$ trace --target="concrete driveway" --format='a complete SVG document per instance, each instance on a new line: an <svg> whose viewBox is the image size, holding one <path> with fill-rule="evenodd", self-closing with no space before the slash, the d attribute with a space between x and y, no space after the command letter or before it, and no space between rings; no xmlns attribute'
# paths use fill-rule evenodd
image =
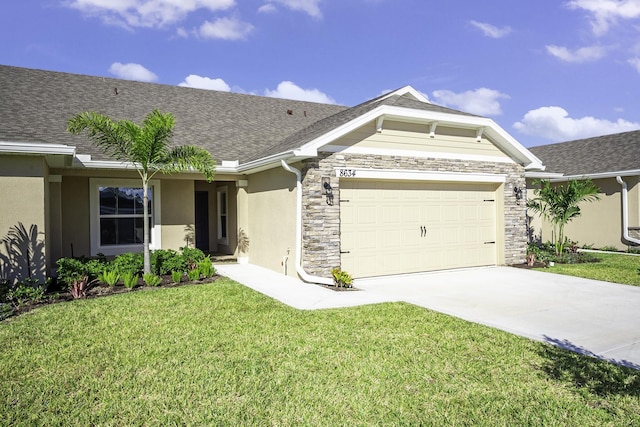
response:
<svg viewBox="0 0 640 427"><path fill-rule="evenodd" d="M430 309L534 339L547 342L575 351L594 356L640 370L640 287L635 287L509 267L489 267L483 268L357 280L355 286L379 297L387 296L391 299L409 302Z"/></svg>

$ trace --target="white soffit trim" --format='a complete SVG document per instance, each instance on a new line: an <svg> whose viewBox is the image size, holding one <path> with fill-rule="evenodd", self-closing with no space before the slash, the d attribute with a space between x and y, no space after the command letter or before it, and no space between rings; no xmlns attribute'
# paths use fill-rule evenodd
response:
<svg viewBox="0 0 640 427"><path fill-rule="evenodd" d="M98 169L130 170L136 169L136 165L131 162L127 162L103 160L92 160L90 155L78 155L74 158L73 167L79 168ZM222 161L222 165L216 165L216 173L222 173L233 174L238 173L238 161ZM186 171L182 173L200 173L194 169L193 171Z"/></svg>
<svg viewBox="0 0 640 427"><path fill-rule="evenodd" d="M526 171L525 174L525 178L530 179L559 179L563 177L563 174L561 173L544 172L540 171Z"/></svg>
<svg viewBox="0 0 640 427"><path fill-rule="evenodd" d="M466 173L434 172L415 171L376 169L343 168L334 168L336 177L343 179L373 179L396 180L421 181L458 182L485 183L506 183L506 175L498 174Z"/></svg>
<svg viewBox="0 0 640 427"><path fill-rule="evenodd" d="M397 150L377 148L329 145L323 148L323 150L329 152L351 154L367 154L423 158L476 161L513 164L513 159L509 157L487 156L477 155L459 154L443 152L432 152L408 150Z"/></svg>
<svg viewBox="0 0 640 427"><path fill-rule="evenodd" d="M636 176L640 176L640 169L636 169L634 170L618 171L599 173L590 174L574 175L562 175L558 177L548 178L552 181L563 181L585 179L603 179L621 177Z"/></svg>
<svg viewBox="0 0 640 427"><path fill-rule="evenodd" d="M60 144L37 143L31 142L18 142L0 141L0 153L28 154L51 155L63 155L74 156L76 152L76 147Z"/></svg>
<svg viewBox="0 0 640 427"><path fill-rule="evenodd" d="M462 115L431 111L411 109L399 107L382 105L349 122L332 130L302 146L299 151L309 156L320 148L376 119L383 114L385 119L403 121L429 123L438 122L439 126L449 126L473 129L484 128L484 134L492 138L497 145L513 158L522 163L526 169L544 170L542 162L506 132L491 119L483 117Z"/></svg>

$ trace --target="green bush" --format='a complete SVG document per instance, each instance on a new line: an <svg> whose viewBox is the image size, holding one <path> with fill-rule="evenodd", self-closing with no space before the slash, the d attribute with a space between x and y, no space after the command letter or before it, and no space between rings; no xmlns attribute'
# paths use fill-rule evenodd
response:
<svg viewBox="0 0 640 427"><path fill-rule="evenodd" d="M161 277L153 273L145 273L143 276L143 280L146 285L149 286L154 287L160 285L162 281Z"/></svg>
<svg viewBox="0 0 640 427"><path fill-rule="evenodd" d="M79 280L85 276L89 277L89 271L86 264L80 260L75 258L61 258L56 261L57 267L57 274L58 280L66 284L67 288L71 286L73 282Z"/></svg>
<svg viewBox="0 0 640 427"><path fill-rule="evenodd" d="M195 248L183 247L182 250L182 255L186 263L188 268L193 269L197 267L198 262L204 260L205 256L204 252L199 249Z"/></svg>
<svg viewBox="0 0 640 427"><path fill-rule="evenodd" d="M6 303L0 303L0 321L5 319L13 315L13 308L10 304Z"/></svg>
<svg viewBox="0 0 640 427"><path fill-rule="evenodd" d="M183 271L172 271L171 274L171 276L173 283L180 283L181 280L184 274Z"/></svg>
<svg viewBox="0 0 640 427"><path fill-rule="evenodd" d="M144 259L142 253L130 253L124 253L119 255L112 261L111 266L123 274L126 272L138 274L141 273L144 267Z"/></svg>
<svg viewBox="0 0 640 427"><path fill-rule="evenodd" d="M174 250L156 250L151 253L151 261L152 269L156 274L163 275L170 274L171 271L184 271L187 267L187 261L183 255Z"/></svg>
<svg viewBox="0 0 640 427"><path fill-rule="evenodd" d="M105 283L110 286L115 286L119 280L120 278L120 274L118 270L114 269L104 269L99 278L100 283Z"/></svg>
<svg viewBox="0 0 640 427"><path fill-rule="evenodd" d="M190 270L187 272L187 276L190 281L195 281L200 280L200 272L198 268L193 268L195 269Z"/></svg>
<svg viewBox="0 0 640 427"><path fill-rule="evenodd" d="M331 272L333 277L334 285L340 287L351 288L353 280L351 275L345 271L343 271L338 267L331 270Z"/></svg>
<svg viewBox="0 0 640 427"><path fill-rule="evenodd" d="M131 289L133 288L137 285L139 277L137 272L135 273L130 271L126 271L122 273L123 286L124 285L127 289Z"/></svg>
<svg viewBox="0 0 640 427"><path fill-rule="evenodd" d="M27 279L16 284L16 286L6 294L6 300L15 306L21 306L29 302L38 302L45 299L46 289L45 285L41 285L36 281L32 279Z"/></svg>
<svg viewBox="0 0 640 427"><path fill-rule="evenodd" d="M209 256L198 262L197 267L198 273L199 271L201 277L208 278L213 277L214 274L215 276L216 271L212 264L212 262Z"/></svg>

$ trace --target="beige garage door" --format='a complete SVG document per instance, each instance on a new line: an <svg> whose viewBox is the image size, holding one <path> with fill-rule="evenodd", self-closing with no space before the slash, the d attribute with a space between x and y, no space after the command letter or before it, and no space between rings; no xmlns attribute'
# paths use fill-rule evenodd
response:
<svg viewBox="0 0 640 427"><path fill-rule="evenodd" d="M341 251L342 268L356 277L364 277L496 264L497 257L496 238L496 184L476 184L341 180L340 185Z"/></svg>

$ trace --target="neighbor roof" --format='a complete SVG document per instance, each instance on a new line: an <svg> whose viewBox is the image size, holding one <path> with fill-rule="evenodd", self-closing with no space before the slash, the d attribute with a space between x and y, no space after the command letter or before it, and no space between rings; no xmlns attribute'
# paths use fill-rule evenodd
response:
<svg viewBox="0 0 640 427"><path fill-rule="evenodd" d="M546 172L562 173L567 176L589 175L640 169L640 130L565 142L534 147L528 149L546 165Z"/></svg>

